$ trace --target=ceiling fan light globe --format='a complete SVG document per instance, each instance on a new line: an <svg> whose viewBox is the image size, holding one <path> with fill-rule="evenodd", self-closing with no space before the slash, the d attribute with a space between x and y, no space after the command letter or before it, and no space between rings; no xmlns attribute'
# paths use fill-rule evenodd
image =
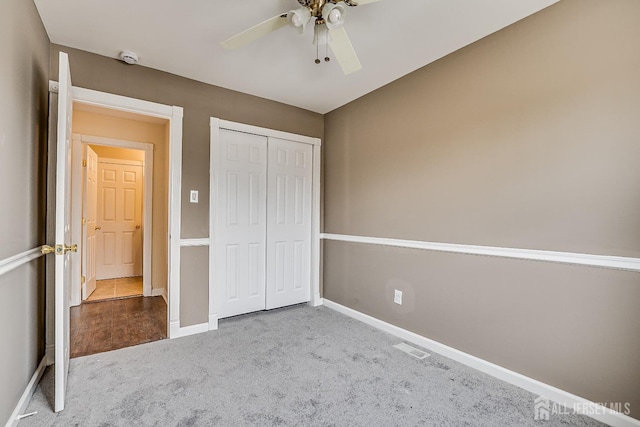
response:
<svg viewBox="0 0 640 427"><path fill-rule="evenodd" d="M334 8L329 14L328 17L329 22L333 24L337 24L342 23L342 16L341 12L337 9Z"/></svg>
<svg viewBox="0 0 640 427"><path fill-rule="evenodd" d="M310 10L306 7L301 8L289 11L287 15L288 21L291 26L295 28L301 33L302 33L311 19L311 14Z"/></svg>
<svg viewBox="0 0 640 427"><path fill-rule="evenodd" d="M326 23L328 28L331 30L339 28L343 25L346 13L346 9L344 5L329 2L325 4L322 10L322 16Z"/></svg>

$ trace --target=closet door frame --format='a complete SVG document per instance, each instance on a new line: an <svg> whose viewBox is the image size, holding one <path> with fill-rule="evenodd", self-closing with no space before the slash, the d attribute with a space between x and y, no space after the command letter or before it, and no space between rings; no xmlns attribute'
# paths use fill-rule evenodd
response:
<svg viewBox="0 0 640 427"><path fill-rule="evenodd" d="M216 285L215 276L216 268L215 249L217 242L215 228L218 202L217 201L217 180L219 135L221 129L292 141L312 145L313 151L312 196L311 241L311 259L310 280L311 284L309 305L314 307L322 304L319 287L320 283L320 172L321 140L317 138L290 133L224 120L211 117L210 122L210 192L209 257L209 329L216 329L218 321L218 311L216 297Z"/></svg>

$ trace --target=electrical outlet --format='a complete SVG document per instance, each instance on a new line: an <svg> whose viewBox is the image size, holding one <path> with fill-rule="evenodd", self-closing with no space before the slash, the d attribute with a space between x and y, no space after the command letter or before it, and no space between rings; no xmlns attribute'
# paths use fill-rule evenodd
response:
<svg viewBox="0 0 640 427"><path fill-rule="evenodd" d="M198 203L198 191L196 190L191 190L190 193L190 202L193 203Z"/></svg>
<svg viewBox="0 0 640 427"><path fill-rule="evenodd" d="M395 291L394 289L394 303L401 305L402 305L402 291L396 289Z"/></svg>

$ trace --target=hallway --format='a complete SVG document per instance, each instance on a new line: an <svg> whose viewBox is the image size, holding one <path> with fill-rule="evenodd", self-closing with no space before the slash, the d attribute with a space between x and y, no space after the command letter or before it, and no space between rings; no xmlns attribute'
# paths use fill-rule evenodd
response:
<svg viewBox="0 0 640 427"><path fill-rule="evenodd" d="M167 305L162 297L137 297L82 304L71 308L70 319L71 324L70 335L70 344L71 358L103 352L159 340L166 338L167 326Z"/></svg>

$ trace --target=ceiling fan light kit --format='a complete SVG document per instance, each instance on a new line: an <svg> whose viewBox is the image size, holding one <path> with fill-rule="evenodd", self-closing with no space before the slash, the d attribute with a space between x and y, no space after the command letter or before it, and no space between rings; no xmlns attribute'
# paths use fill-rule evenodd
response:
<svg viewBox="0 0 640 427"><path fill-rule="evenodd" d="M288 25L296 29L300 34L304 33L309 23L313 21L314 25L314 42L318 51L320 45L329 46L341 67L345 75L350 74L362 68L356 53L344 28L346 13L346 6L355 7L361 5L375 2L380 0L361 0L357 2L352 0L297 0L301 7L282 14L278 15L224 41L220 44L226 49L237 49L249 43L278 29ZM317 56L314 63L318 64L321 62ZM330 61L327 54L325 61Z"/></svg>
<svg viewBox="0 0 640 427"><path fill-rule="evenodd" d="M311 20L311 12L307 7L303 7L298 9L292 10L288 12L287 17L289 24L290 25L298 30L299 33L302 34Z"/></svg>

